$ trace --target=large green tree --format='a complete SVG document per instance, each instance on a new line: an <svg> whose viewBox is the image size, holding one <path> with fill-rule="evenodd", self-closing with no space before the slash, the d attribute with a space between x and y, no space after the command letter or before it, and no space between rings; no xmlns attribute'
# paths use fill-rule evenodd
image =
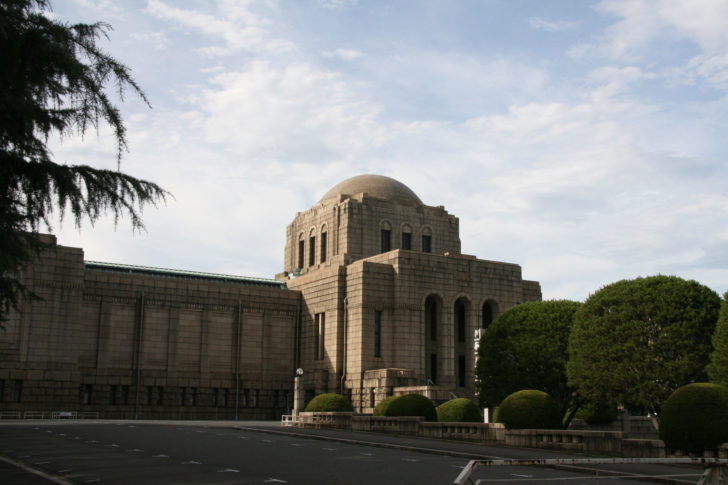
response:
<svg viewBox="0 0 728 485"><path fill-rule="evenodd" d="M50 9L48 0L0 0L0 318L30 294L19 278L19 270L43 248L36 235L41 228L50 229L50 218L54 211L62 214L69 210L77 226L85 218L92 223L105 212L111 212L117 219L128 216L134 229L142 229L141 210L145 204L155 204L165 198L166 192L156 184L124 174L119 169L122 154L126 149L126 131L120 112L114 101L128 91L148 103L144 94L131 76L129 68L103 51L98 44L100 38L106 36L110 27L103 23L71 25L55 20L47 14ZM103 170L84 165L57 164L47 146L48 138L76 136L104 124L110 126L114 132L117 152L117 170Z"/></svg>
<svg viewBox="0 0 728 485"><path fill-rule="evenodd" d="M573 405L574 390L567 385L566 368L568 357L568 341L574 315L582 303L566 300L530 302L517 305L505 311L489 326L481 340L478 350L477 375L480 384L479 395L482 405L492 408L500 404L503 399L514 392L526 389L540 390L549 394L555 399L564 413Z"/></svg>
<svg viewBox="0 0 728 485"><path fill-rule="evenodd" d="M728 291L723 296L721 307L715 330L712 338L713 350L710 363L707 370L711 382L713 382L728 386Z"/></svg>
<svg viewBox="0 0 728 485"><path fill-rule="evenodd" d="M570 359L567 368L569 382L581 395L594 400L607 399L624 405L633 411L658 413L661 405L670 394L682 385L707 379L705 370L712 347L711 340L720 308L720 298L714 291L694 281L687 281L678 277L661 275L621 281L608 285L591 295L576 314L569 342Z"/></svg>

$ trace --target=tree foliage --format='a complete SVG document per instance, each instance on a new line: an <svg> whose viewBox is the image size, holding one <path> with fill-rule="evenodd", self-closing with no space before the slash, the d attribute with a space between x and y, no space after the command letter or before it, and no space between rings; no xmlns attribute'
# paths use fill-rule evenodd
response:
<svg viewBox="0 0 728 485"><path fill-rule="evenodd" d="M69 210L78 227L84 218L94 223L105 212L112 212L117 222L121 216L129 216L133 229L142 229L141 211L143 206L164 200L166 192L156 184L119 172L121 157L126 148L126 130L119 110L114 103L114 94L122 98L127 89L148 103L144 94L131 76L129 68L103 51L97 44L101 37L106 37L110 27L103 23L70 25L48 17L50 6L48 0L0 0L0 158L0 317L29 293L18 277L18 271L43 248L35 234L42 227L50 229L50 217L55 209L61 216ZM117 147L117 170L103 170L84 165L63 165L55 162L46 144L51 136L67 137L81 134L106 124L113 130Z"/></svg>
<svg viewBox="0 0 728 485"><path fill-rule="evenodd" d="M726 292L723 297L716 327L712 338L713 350L710 363L707 370L711 382L713 382L728 386L728 292Z"/></svg>
<svg viewBox="0 0 728 485"><path fill-rule="evenodd" d="M563 414L573 405L574 389L567 385L566 368L568 357L568 341L574 315L581 303L565 300L556 301L528 302L509 308L489 326L481 340L478 351L477 375L480 383L479 396L482 404L493 409L507 396L522 389L538 389L554 397Z"/></svg>
<svg viewBox="0 0 728 485"><path fill-rule="evenodd" d="M322 394L317 396L310 401L305 408L305 412L353 412L353 407L350 401L345 396L334 393L329 393L327 394Z"/></svg>
<svg viewBox="0 0 728 485"><path fill-rule="evenodd" d="M687 281L677 277L662 275L621 281L608 285L591 295L576 314L569 342L570 359L567 368L569 383L588 399L600 402L619 402L634 411L657 413L667 397L680 386L705 379L705 370L711 350L711 340L721 300L714 291L694 281Z"/></svg>
<svg viewBox="0 0 728 485"><path fill-rule="evenodd" d="M522 390L509 395L503 400L498 409L498 422L502 422L507 429L560 429L562 425L562 414L556 401L548 394L538 390Z"/></svg>

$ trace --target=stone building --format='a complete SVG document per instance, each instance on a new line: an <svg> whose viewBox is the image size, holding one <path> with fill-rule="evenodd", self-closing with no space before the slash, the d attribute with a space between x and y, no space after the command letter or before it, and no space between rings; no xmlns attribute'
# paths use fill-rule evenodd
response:
<svg viewBox="0 0 728 485"><path fill-rule="evenodd" d="M51 247L23 271L24 281L41 299L25 303L20 312L12 314L0 336L0 411L29 411L52 410L98 412L101 417L258 419L274 418L292 407L294 371L300 367L307 400L324 391L348 394L358 412L367 413L388 395L416 392L440 401L455 396L473 397L474 341L477 329L485 328L500 312L518 303L542 298L539 283L522 279L519 265L481 260L460 253L459 220L440 206L426 206L412 190L394 179L375 175L362 175L345 180L331 189L308 211L298 213L287 229L283 272L271 280L84 261L82 249L57 245L54 236L45 236Z"/></svg>

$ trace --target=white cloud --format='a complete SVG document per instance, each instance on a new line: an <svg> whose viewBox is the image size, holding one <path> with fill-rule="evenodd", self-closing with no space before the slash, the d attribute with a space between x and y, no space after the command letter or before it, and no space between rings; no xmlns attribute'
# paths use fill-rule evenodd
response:
<svg viewBox="0 0 728 485"><path fill-rule="evenodd" d="M563 31L573 29L578 26L578 22L566 21L549 21L542 19L538 17L530 17L529 20L529 24L533 29L538 30L543 30L554 33Z"/></svg>
<svg viewBox="0 0 728 485"><path fill-rule="evenodd" d="M323 57L332 58L337 58L346 61L351 61L358 58L365 56L363 52L353 49L338 48L333 51L326 51L322 52Z"/></svg>
<svg viewBox="0 0 728 485"><path fill-rule="evenodd" d="M188 10L170 6L159 0L148 0L146 12L158 18L170 20L214 38L218 38L223 41L223 45L216 45L197 48L201 54L214 57L231 55L241 50L256 52L265 52L278 53L290 51L295 49L294 43L272 36L268 29L270 22L267 18L257 14L249 7L250 2L239 2L225 1L218 4L219 15L213 15L193 10Z"/></svg>
<svg viewBox="0 0 728 485"><path fill-rule="evenodd" d="M154 32L152 33L132 33L131 37L144 43L150 46L156 50L165 50L169 45L169 40L166 35L162 32Z"/></svg>

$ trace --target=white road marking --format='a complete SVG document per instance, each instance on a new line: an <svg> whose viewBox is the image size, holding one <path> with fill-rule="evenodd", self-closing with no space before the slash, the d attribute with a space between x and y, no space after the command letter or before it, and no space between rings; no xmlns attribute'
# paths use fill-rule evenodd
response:
<svg viewBox="0 0 728 485"><path fill-rule="evenodd" d="M268 443L272 443L272 440L261 440L264 442Z"/></svg>
<svg viewBox="0 0 728 485"><path fill-rule="evenodd" d="M335 451L338 449L334 448L323 448L323 450L330 451Z"/></svg>
<svg viewBox="0 0 728 485"><path fill-rule="evenodd" d="M60 433L59 436L66 436L66 434L64 433Z"/></svg>
<svg viewBox="0 0 728 485"><path fill-rule="evenodd" d="M39 461L41 462L36 462L33 464L38 465L42 465L47 464L52 462L50 461Z"/></svg>
<svg viewBox="0 0 728 485"><path fill-rule="evenodd" d="M241 436L238 438L243 439L248 439L248 437L246 436Z"/></svg>
<svg viewBox="0 0 728 485"><path fill-rule="evenodd" d="M228 468L224 469L217 470L217 473L227 473L225 472L232 473L239 473L239 470Z"/></svg>
<svg viewBox="0 0 728 485"><path fill-rule="evenodd" d="M292 443L289 445L293 446L300 447L304 446L304 444L296 443Z"/></svg>
<svg viewBox="0 0 728 485"><path fill-rule="evenodd" d="M273 478L266 479L264 483L287 483L287 481Z"/></svg>
<svg viewBox="0 0 728 485"><path fill-rule="evenodd" d="M207 431L201 430L196 430L197 433L204 433Z"/></svg>
<svg viewBox="0 0 728 485"><path fill-rule="evenodd" d="M156 458L168 458L169 456L164 454L160 454L158 455L154 455L151 457Z"/></svg>
<svg viewBox="0 0 728 485"><path fill-rule="evenodd" d="M364 452L360 453L360 455L367 456L372 456L375 454L371 453L362 453Z"/></svg>
<svg viewBox="0 0 728 485"><path fill-rule="evenodd" d="M63 473L67 473L72 471L72 469L61 469L63 470L59 470L57 473L61 474Z"/></svg>
<svg viewBox="0 0 728 485"><path fill-rule="evenodd" d="M127 452L143 452L143 450L139 449L131 449L127 450Z"/></svg>
<svg viewBox="0 0 728 485"><path fill-rule="evenodd" d="M117 447L117 448L121 446L117 444L108 444L110 445L106 445L104 446L111 447Z"/></svg>
<svg viewBox="0 0 728 485"><path fill-rule="evenodd" d="M85 480L84 483L93 483L100 482L100 479L96 478L93 479Z"/></svg>
<svg viewBox="0 0 728 485"><path fill-rule="evenodd" d="M86 443L98 443L98 441L96 440L88 440L90 441L86 441Z"/></svg>
<svg viewBox="0 0 728 485"><path fill-rule="evenodd" d="M419 460L418 459L406 458L401 459L404 461L411 462L419 462Z"/></svg>
<svg viewBox="0 0 728 485"><path fill-rule="evenodd" d="M191 461L181 462L182 465L186 465L190 464L191 465L199 465L202 463L193 460L189 460Z"/></svg>
<svg viewBox="0 0 728 485"><path fill-rule="evenodd" d="M511 474L511 475L516 477L523 478L533 478L533 475L516 474L512 473Z"/></svg>
<svg viewBox="0 0 728 485"><path fill-rule="evenodd" d="M450 466L456 468L460 469L464 469L466 467L464 466L452 465Z"/></svg>
<svg viewBox="0 0 728 485"><path fill-rule="evenodd" d="M226 436L226 434L222 433L217 433L216 436Z"/></svg>

